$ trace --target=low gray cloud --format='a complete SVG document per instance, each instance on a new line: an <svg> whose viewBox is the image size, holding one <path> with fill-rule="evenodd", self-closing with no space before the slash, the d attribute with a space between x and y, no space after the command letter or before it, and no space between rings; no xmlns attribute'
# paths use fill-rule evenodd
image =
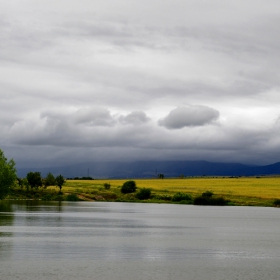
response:
<svg viewBox="0 0 280 280"><path fill-rule="evenodd" d="M137 125L141 124L146 123L150 120L144 112L140 111L134 111L129 114L125 116L123 116L123 115L119 117L119 121L123 124L130 124Z"/></svg>
<svg viewBox="0 0 280 280"><path fill-rule="evenodd" d="M219 116L219 112L212 108L206 106L198 105L191 105L185 106L178 107L170 112L165 118L159 120L158 123L161 126L163 126L169 129L179 129L190 126L202 126L213 122L217 120Z"/></svg>
<svg viewBox="0 0 280 280"><path fill-rule="evenodd" d="M90 126L110 126L114 125L116 121L115 120L108 109L96 107L94 108L81 108L77 110L73 117L74 122L78 124L84 124Z"/></svg>
<svg viewBox="0 0 280 280"><path fill-rule="evenodd" d="M13 157L21 163L30 160L39 164L71 162L121 160L173 160L203 160L228 162L232 161L248 163L253 161L258 164L271 163L278 160L280 147L278 134L274 127L267 129L244 129L235 127L207 126L186 127L185 129L177 130L175 134L155 126L150 122L143 126L118 125L111 127L90 127L70 122L66 123L64 119L55 118L48 122L43 118L40 126L36 125L36 121L26 123L14 128L13 133L8 135L7 144L2 147L8 152L7 156Z"/></svg>

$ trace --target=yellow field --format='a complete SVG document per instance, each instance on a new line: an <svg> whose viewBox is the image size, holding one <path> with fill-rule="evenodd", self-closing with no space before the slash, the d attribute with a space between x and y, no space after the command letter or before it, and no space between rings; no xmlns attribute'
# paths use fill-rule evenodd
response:
<svg viewBox="0 0 280 280"><path fill-rule="evenodd" d="M273 177L251 178L247 177L231 178L206 178L165 179L135 179L138 188L151 188L153 194L160 194L173 195L177 192L181 192L188 193L194 196L199 195L207 190L211 191L216 195L218 195L230 200L239 205L269 205L276 199L280 199L280 177ZM92 180L88 181L80 180L68 180L63 189L64 192L71 192L75 191L79 193L95 193L103 190L103 183L110 183L111 187L110 191L117 193L122 185L127 180L109 180Z"/></svg>

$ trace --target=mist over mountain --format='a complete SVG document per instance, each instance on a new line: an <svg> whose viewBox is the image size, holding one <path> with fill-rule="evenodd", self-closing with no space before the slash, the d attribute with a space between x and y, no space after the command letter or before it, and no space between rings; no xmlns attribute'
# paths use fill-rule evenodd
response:
<svg viewBox="0 0 280 280"><path fill-rule="evenodd" d="M45 176L50 172L55 175L62 174L65 178L84 177L89 176L95 178L155 178L159 174L164 174L165 177L178 177L182 175L187 176L250 176L273 175L280 174L280 162L263 166L251 166L238 163L222 163L202 161L136 161L134 162L106 162L84 163L58 167L30 168L18 168L17 172L19 177L25 177L28 172L33 171L40 171L43 177Z"/></svg>

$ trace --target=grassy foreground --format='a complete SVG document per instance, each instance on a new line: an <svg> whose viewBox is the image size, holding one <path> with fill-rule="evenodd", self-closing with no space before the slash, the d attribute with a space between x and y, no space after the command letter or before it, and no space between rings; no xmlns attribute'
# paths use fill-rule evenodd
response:
<svg viewBox="0 0 280 280"><path fill-rule="evenodd" d="M202 178L166 179L132 179L136 182L137 190L144 188L150 188L152 192L151 198L144 200L140 202L168 203L173 203L172 198L177 192L189 194L193 198L198 196L207 191L213 192L215 196L218 196L230 201L228 205L264 206L273 206L274 201L280 198L280 177L264 177L258 178L254 177L222 178L223 177L213 178L204 177ZM105 180L68 180L62 189L63 195L58 195L58 188L50 187L44 190L39 190L35 194L35 198L47 200L67 200L67 198L78 198L79 200L112 201L140 201L135 197L135 193L131 194L122 194L120 190L122 185L128 179L122 180L117 180L107 179ZM20 198L24 196L22 191L18 190L14 190L14 194L11 194L10 198ZM104 186L105 183L110 184L110 189L106 190ZM34 198L33 194L30 198Z"/></svg>

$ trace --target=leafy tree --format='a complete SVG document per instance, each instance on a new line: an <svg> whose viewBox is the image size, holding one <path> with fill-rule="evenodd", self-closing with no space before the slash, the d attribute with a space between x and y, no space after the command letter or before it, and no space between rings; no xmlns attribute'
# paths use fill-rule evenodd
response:
<svg viewBox="0 0 280 280"><path fill-rule="evenodd" d="M61 194L61 190L63 185L66 181L62 175L58 175L55 180L56 180L56 185L59 187L60 191L59 191Z"/></svg>
<svg viewBox="0 0 280 280"><path fill-rule="evenodd" d="M25 178L23 178L22 181L23 186L25 187L28 192L29 190L29 184L27 179Z"/></svg>
<svg viewBox="0 0 280 280"><path fill-rule="evenodd" d="M132 193L136 191L136 185L135 181L129 180L131 181L126 181L123 185L121 189L121 192L125 194L128 193Z"/></svg>
<svg viewBox="0 0 280 280"><path fill-rule="evenodd" d="M164 174L158 174L158 178L160 179L164 179Z"/></svg>
<svg viewBox="0 0 280 280"><path fill-rule="evenodd" d="M17 178L18 186L22 188L23 188L23 179L22 179L18 177Z"/></svg>
<svg viewBox="0 0 280 280"><path fill-rule="evenodd" d="M51 186L55 186L56 184L56 180L53 174L52 173L48 173L44 181L45 188L46 187Z"/></svg>
<svg viewBox="0 0 280 280"><path fill-rule="evenodd" d="M39 172L29 172L26 177L27 180L29 185L30 185L31 189L33 190L34 187L37 188L40 186L42 186L42 182L41 173Z"/></svg>
<svg viewBox="0 0 280 280"><path fill-rule="evenodd" d="M14 159L12 159L8 161L4 154L4 153L0 148L0 199L4 198L8 193L10 188L13 186L17 178Z"/></svg>

